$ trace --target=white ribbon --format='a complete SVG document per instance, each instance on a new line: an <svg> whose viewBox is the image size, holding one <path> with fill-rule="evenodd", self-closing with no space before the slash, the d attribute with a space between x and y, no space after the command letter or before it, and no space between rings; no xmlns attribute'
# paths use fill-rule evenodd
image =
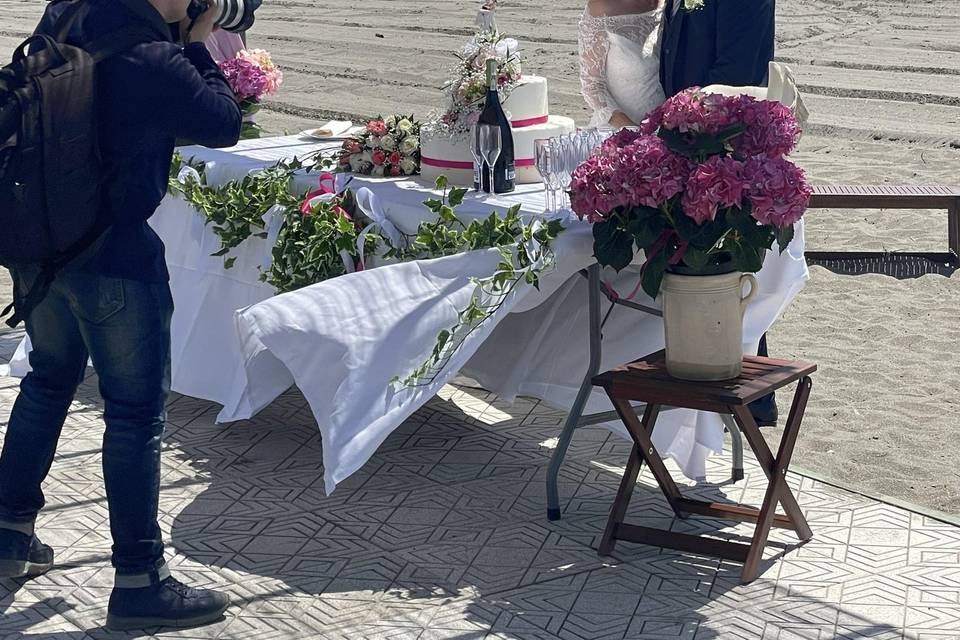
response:
<svg viewBox="0 0 960 640"><path fill-rule="evenodd" d="M276 243L284 222L287 210L283 205L276 204L265 212L261 218L264 224L267 233L266 242L265 254L260 266L260 272L265 273L272 267L272 251Z"/></svg>
<svg viewBox="0 0 960 640"><path fill-rule="evenodd" d="M202 184L202 178L198 171L193 167L189 165L183 165L177 175L177 181L186 186L188 179L191 179L198 184Z"/></svg>
<svg viewBox="0 0 960 640"><path fill-rule="evenodd" d="M379 199L376 194L366 187L362 187L355 194L357 206L372 222L362 230L357 240L357 248L361 266L366 268L365 261L364 247L367 234L377 228L395 246L399 247L403 241L403 235L387 217L382 208Z"/></svg>

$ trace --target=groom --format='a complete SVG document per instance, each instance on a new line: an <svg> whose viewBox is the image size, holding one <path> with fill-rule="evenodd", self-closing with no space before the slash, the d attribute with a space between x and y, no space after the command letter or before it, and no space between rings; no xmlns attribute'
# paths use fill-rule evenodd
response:
<svg viewBox="0 0 960 640"><path fill-rule="evenodd" d="M660 75L665 94L671 96L693 86L703 87L713 84L736 86L766 86L768 78L768 66L774 55L775 13L775 0L667 0L665 11L665 25L662 42ZM778 417L775 398L773 394L750 404L750 410L761 426L775 426ZM761 339L758 354L767 356L766 334Z"/></svg>

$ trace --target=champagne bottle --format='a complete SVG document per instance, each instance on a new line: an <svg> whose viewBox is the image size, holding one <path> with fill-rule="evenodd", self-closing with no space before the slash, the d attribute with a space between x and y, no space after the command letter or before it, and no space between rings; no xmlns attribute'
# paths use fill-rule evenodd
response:
<svg viewBox="0 0 960 640"><path fill-rule="evenodd" d="M486 69L488 89L485 104L479 117L477 130L475 135L480 136L480 125L491 125L499 127L501 136L501 152L494 165L494 177L493 192L500 193L512 192L515 187L515 167L514 144L511 127L499 99L498 86L497 61L492 59L487 61ZM489 188L490 175L488 163L484 160L480 173L480 185L485 190ZM478 149L482 149L477 139Z"/></svg>

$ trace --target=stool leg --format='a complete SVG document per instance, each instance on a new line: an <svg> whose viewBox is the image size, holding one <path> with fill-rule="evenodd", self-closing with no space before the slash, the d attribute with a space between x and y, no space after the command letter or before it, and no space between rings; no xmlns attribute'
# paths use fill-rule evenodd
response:
<svg viewBox="0 0 960 640"><path fill-rule="evenodd" d="M744 479L743 437L735 420L731 415L721 414L721 418L731 436L732 446L732 473L731 478L734 483Z"/></svg>
<svg viewBox="0 0 960 640"><path fill-rule="evenodd" d="M679 502L682 498L680 491L654 446L651 437L660 409L658 405L648 405L642 423L638 418L630 402L626 400L615 398L611 395L611 401L628 430L641 454L650 469L676 516L681 519L686 519L689 515L679 508Z"/></svg>
<svg viewBox="0 0 960 640"><path fill-rule="evenodd" d="M790 414L775 460L746 407L732 407L740 423L745 425L745 433L768 477L769 481L749 552L742 571L742 581L746 583L754 580L759 572L759 567L775 514L778 502L782 504L800 539L806 541L812 538L812 532L786 481L786 476L796 442L803 415L812 385L810 378L806 377L800 380Z"/></svg>
<svg viewBox="0 0 960 640"><path fill-rule="evenodd" d="M627 509L637 482L639 474L642 468L642 455L635 444L631 451L630 457L609 515L607 524L599 545L598 553L602 556L608 556L613 552L616 541L616 535L617 527L623 523Z"/></svg>

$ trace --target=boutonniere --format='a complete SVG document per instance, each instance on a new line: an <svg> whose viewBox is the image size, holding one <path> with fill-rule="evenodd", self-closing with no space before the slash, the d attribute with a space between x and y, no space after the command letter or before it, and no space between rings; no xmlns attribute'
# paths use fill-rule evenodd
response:
<svg viewBox="0 0 960 640"><path fill-rule="evenodd" d="M703 9L705 5L705 0L683 0L683 6L686 11L691 12Z"/></svg>

